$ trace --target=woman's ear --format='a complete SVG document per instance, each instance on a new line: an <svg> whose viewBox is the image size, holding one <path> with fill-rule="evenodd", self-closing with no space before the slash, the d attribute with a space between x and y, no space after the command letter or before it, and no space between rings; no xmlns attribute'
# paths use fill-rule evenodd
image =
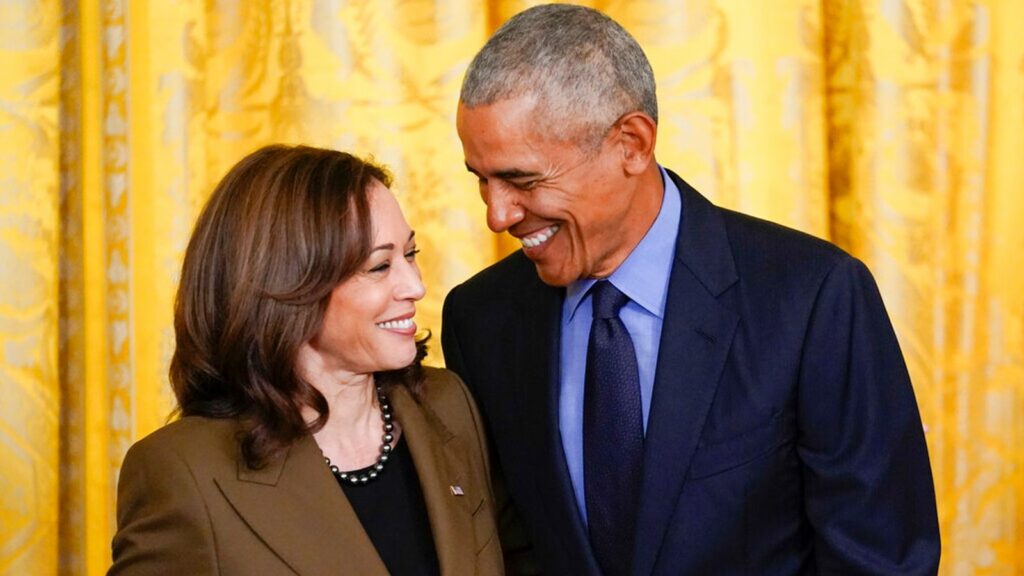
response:
<svg viewBox="0 0 1024 576"><path fill-rule="evenodd" d="M640 111L628 113L620 118L618 122L620 132L618 137L622 148L624 169L627 174L636 175L644 173L653 161L657 134L657 125L651 117Z"/></svg>

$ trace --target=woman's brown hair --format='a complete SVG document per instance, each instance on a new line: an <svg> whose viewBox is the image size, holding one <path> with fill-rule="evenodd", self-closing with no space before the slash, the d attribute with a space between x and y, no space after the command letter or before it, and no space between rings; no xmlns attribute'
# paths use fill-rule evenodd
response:
<svg viewBox="0 0 1024 576"><path fill-rule="evenodd" d="M258 468L298 438L320 429L327 420L328 408L325 398L298 373L296 359L299 348L319 331L332 290L359 269L371 252L373 235L367 190L374 179L389 187L391 179L385 169L346 153L303 146L271 145L256 151L237 163L216 187L198 219L185 255L175 306L176 348L170 365L170 379L181 415L239 419L242 423L241 452L249 468ZM425 339L417 343L418 355L409 368L375 375L385 386L408 385L415 391L423 379L420 362L425 353ZM312 424L305 421L301 410L308 405L320 415Z"/></svg>

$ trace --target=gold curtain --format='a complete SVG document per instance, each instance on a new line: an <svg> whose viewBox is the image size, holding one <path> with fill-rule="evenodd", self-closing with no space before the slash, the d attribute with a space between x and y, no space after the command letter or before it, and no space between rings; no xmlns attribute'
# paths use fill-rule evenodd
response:
<svg viewBox="0 0 1024 576"><path fill-rule="evenodd" d="M474 180L465 174L453 123L458 88L467 62L497 25L532 2L448 0L277 0L273 1L5 0L0 9L0 313L0 574L102 574L108 565L118 465L131 442L162 424L173 405L165 375L173 344L171 309L180 259L194 217L213 184L240 156L266 142L304 142L370 154L393 169L397 194L421 241L428 294L419 321L438 335L440 305L448 288L514 247L487 232ZM912 374L929 441L943 538L942 574L1016 574L1024 571L1024 231L1024 164L1015 157L1024 150L1024 10L1020 0L613 0L589 3L622 22L644 46L655 67L662 110L657 157L717 202L828 238L867 262L878 279Z"/></svg>

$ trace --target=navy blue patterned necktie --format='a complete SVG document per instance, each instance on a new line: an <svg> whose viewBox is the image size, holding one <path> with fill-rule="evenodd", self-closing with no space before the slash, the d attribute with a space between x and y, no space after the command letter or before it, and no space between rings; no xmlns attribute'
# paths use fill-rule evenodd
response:
<svg viewBox="0 0 1024 576"><path fill-rule="evenodd" d="M585 382L583 432L585 497L591 546L605 576L623 575L630 573L636 530L636 523L642 467L644 437L638 367L633 343L625 326L619 317L619 311L630 300L608 281L598 281L592 289L593 320L589 338Z"/></svg>

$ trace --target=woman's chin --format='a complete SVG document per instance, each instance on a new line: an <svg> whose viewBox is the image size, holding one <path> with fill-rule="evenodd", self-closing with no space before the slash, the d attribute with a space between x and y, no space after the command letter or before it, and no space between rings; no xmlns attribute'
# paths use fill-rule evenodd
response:
<svg viewBox="0 0 1024 576"><path fill-rule="evenodd" d="M396 355L390 358L384 359L379 363L379 367L374 372L388 372L403 369L411 365L415 361L416 355L416 351L414 347L410 354L402 355Z"/></svg>

